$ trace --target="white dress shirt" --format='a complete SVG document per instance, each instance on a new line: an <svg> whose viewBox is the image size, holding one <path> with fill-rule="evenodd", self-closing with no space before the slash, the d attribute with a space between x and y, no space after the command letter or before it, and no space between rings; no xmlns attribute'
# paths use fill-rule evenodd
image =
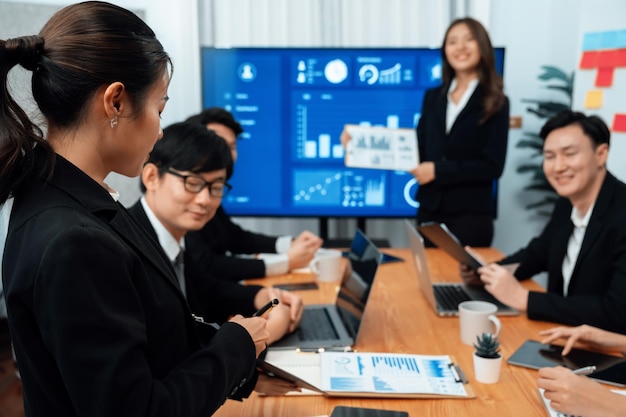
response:
<svg viewBox="0 0 626 417"><path fill-rule="evenodd" d="M450 133L449 132L452 126L460 113L465 107L471 96L474 92L478 85L479 80L477 78L470 81L467 88L458 103L454 103L451 97L451 93L456 89L457 85L457 80L453 79L450 86L448 91L448 95L446 117L446 133Z"/></svg>
<svg viewBox="0 0 626 417"><path fill-rule="evenodd" d="M291 246L292 236L282 236L277 238L275 246L276 248L276 254L270 254L262 253L258 255L258 258L263 260L265 265L265 270L266 276L281 275L289 272L289 258L287 254Z"/></svg>
<svg viewBox="0 0 626 417"><path fill-rule="evenodd" d="M14 199L10 198L3 203L0 207L0 318L7 318L6 303L3 289L2 278L2 265L4 248L7 238L10 215L12 210Z"/></svg>
<svg viewBox="0 0 626 417"><path fill-rule="evenodd" d="M141 197L141 204L151 224L157 235L158 241L168 258L176 270L176 261L179 254L185 247L184 237L179 242L174 238L170 232L166 229L153 212L145 200L145 197ZM186 295L185 281L183 274L179 275L177 271L179 285L184 295Z"/></svg>
<svg viewBox="0 0 626 417"><path fill-rule="evenodd" d="M562 264L563 286L563 294L567 296L570 281L582 244L586 231L595 203L594 202L587 211L585 215L581 216L580 212L573 206L570 218L574 226L573 231L569 239L568 244L567 251Z"/></svg>

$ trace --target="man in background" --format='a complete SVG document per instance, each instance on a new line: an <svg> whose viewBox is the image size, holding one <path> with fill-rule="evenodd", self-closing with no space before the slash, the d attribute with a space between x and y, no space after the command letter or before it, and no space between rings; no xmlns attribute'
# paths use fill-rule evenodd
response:
<svg viewBox="0 0 626 417"><path fill-rule="evenodd" d="M543 154L544 158L543 167L546 177L559 196L550 219L542 233L521 250L499 262L503 264L520 263L514 275L497 263L478 268L479 278L485 289L502 302L526 313L530 319L550 321L572 325L588 324L615 332L626 333L626 185L608 172L606 166L610 142L610 131L601 118L567 110L548 120L539 134L544 139ZM548 273L547 293L526 290L517 280L530 278L543 270ZM472 280L466 267L461 271L466 280Z"/></svg>
<svg viewBox="0 0 626 417"><path fill-rule="evenodd" d="M295 330L302 316L303 304L300 297L292 293L269 287L245 286L216 278L206 270L210 259L203 247L198 247L187 238L188 231L201 229L213 216L229 187L227 181L232 172L232 163L229 150L223 140L214 133L194 124L186 123L176 123L163 130L163 137L155 146L141 172L141 185L145 195L129 209L130 213L158 243L172 263L177 276L179 286L194 314L201 316L208 322L222 323L235 314L250 316L269 301L277 297L281 302L267 316L270 343L280 338L287 332Z"/></svg>
<svg viewBox="0 0 626 417"><path fill-rule="evenodd" d="M232 221L221 205L212 219L199 231L190 233L190 237L206 247L207 251L213 254L213 261L209 271L220 277L238 281L244 279L284 274L294 269L307 266L323 243L322 239L309 231L304 231L294 239L290 236L269 236L245 230ZM237 140L243 129L230 112L222 108L213 107L187 119L187 122L195 123L215 132L225 140L231 152L233 163L237 160ZM235 256L241 254L278 254L271 256L260 256L256 258Z"/></svg>

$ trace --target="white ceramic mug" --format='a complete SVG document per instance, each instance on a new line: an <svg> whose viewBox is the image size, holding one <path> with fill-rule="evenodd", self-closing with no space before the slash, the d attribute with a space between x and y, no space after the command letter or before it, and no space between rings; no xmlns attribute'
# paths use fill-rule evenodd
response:
<svg viewBox="0 0 626 417"><path fill-rule="evenodd" d="M311 270L316 274L318 282L331 282L339 280L341 276L341 259L342 255L339 250L329 249L324 249L322 248L317 251L313 260L311 261L310 266Z"/></svg>
<svg viewBox="0 0 626 417"><path fill-rule="evenodd" d="M501 329L501 322L495 315L497 308L493 303L483 301L466 301L458 304L460 328L460 333L462 342L468 345L473 345L476 341L476 337L484 333L490 333L499 336Z"/></svg>

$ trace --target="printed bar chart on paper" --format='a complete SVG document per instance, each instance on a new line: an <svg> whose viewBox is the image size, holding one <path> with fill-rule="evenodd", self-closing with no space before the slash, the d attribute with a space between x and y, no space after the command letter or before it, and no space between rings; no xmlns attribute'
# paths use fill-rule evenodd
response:
<svg viewBox="0 0 626 417"><path fill-rule="evenodd" d="M320 353L306 353L294 351L269 351L264 361L258 366L265 371L290 381L301 387L330 396L363 397L416 398L430 397L457 398L474 398L473 390L460 375L452 357L446 355L434 356L409 354L327 351Z"/></svg>

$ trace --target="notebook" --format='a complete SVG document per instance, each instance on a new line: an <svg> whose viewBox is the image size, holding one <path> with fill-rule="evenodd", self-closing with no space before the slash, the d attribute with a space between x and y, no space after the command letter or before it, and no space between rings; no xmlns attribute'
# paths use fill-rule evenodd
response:
<svg viewBox="0 0 626 417"><path fill-rule="evenodd" d="M268 349L299 349L305 351L317 351L323 349L349 350L355 343L372 286L382 256L374 256L370 259L362 260L349 260L352 270L343 277L340 289L335 304L323 304L305 305L302 320L298 329L272 344Z"/></svg>
<svg viewBox="0 0 626 417"><path fill-rule="evenodd" d="M354 260L364 260L371 259L374 257L381 257L380 263L386 263L403 261L403 259L398 257L381 252L369 237L364 232L357 228L350 246L350 250L343 253L344 256Z"/></svg>
<svg viewBox="0 0 626 417"><path fill-rule="evenodd" d="M415 262L417 271L417 275L421 289L428 302L436 313L440 316L445 317L458 315L458 303L469 300L479 300L491 302L498 307L497 315L516 315L520 313L516 310L503 304L481 287L468 286L463 283L433 283L430 276L427 263L425 250L422 237L407 219L405 223L410 245Z"/></svg>

